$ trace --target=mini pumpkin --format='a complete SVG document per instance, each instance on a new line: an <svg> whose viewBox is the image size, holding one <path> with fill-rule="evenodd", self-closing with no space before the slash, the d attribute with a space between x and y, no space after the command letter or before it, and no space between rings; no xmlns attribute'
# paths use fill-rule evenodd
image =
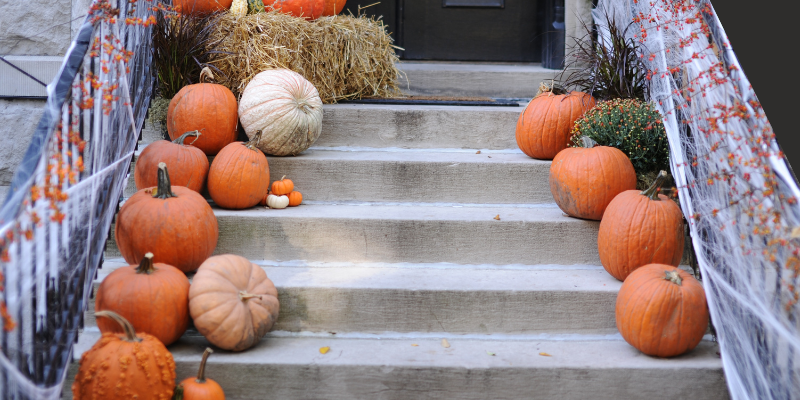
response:
<svg viewBox="0 0 800 400"><path fill-rule="evenodd" d="M289 200L288 206L293 207L295 206L299 206L302 202L303 197L301 193L297 191L292 191L286 196L290 199Z"/></svg>
<svg viewBox="0 0 800 400"><path fill-rule="evenodd" d="M208 356L214 351L210 348L206 348L203 354L199 369L197 376L184 379L175 390L180 393L181 400L225 400L224 391L218 383L211 379L205 377L205 369Z"/></svg>
<svg viewBox="0 0 800 400"><path fill-rule="evenodd" d="M267 197L267 207L274 209L283 209L290 205L290 198L286 195L279 195L269 194Z"/></svg>
<svg viewBox="0 0 800 400"><path fill-rule="evenodd" d="M516 138L519 148L527 155L533 158L551 160L562 150L568 147L574 122L585 112L595 106L595 100L591 95L581 92L568 92L553 83L549 85L544 82L540 85L539 92L521 113L516 126Z"/></svg>
<svg viewBox="0 0 800 400"><path fill-rule="evenodd" d="M684 247L684 230L682 213L679 207L666 196L658 194L659 189L667 179L667 173L662 170L648 190L643 191L631 190L620 193L608 205L601 221L598 234L598 249L602 266L613 276L622 282L634 270L643 265L655 263L678 266L682 258Z"/></svg>
<svg viewBox="0 0 800 400"><path fill-rule="evenodd" d="M156 186L158 163L163 162L169 167L171 184L178 186L185 186L199 193L204 188L209 168L208 158L203 151L196 147L184 144L187 137L194 136L196 141L201 135L200 131L191 131L183 134L172 142L165 140L156 141L146 146L137 159L134 172L134 179L137 190Z"/></svg>
<svg viewBox="0 0 800 400"><path fill-rule="evenodd" d="M245 143L241 142L235 142L228 145L215 157L209 170L208 181L208 191L215 204L221 207L231 209L243 209L257 205L268 191L269 173L269 167L267 157L255 146L262 133L258 132L251 141Z"/></svg>
<svg viewBox="0 0 800 400"><path fill-rule="evenodd" d="M241 351L253 346L270 330L278 318L279 306L276 288L263 269L240 256L225 254L211 257L202 264L194 276L189 295L190 314L198 331L210 342L216 346L226 350Z"/></svg>
<svg viewBox="0 0 800 400"><path fill-rule="evenodd" d="M549 181L551 192L557 205L568 215L574 217L593 220L601 220L604 212L609 203L620 193L626 190L635 190L637 179L631 162L623 152L613 147L596 146L596 142L585 136L583 140L584 147L567 148L558 153L551 163Z"/></svg>
<svg viewBox="0 0 800 400"><path fill-rule="evenodd" d="M648 264L637 269L630 274L623 283L617 296L616 309L616 321L619 332L629 344L646 354L659 357L672 357L688 352L697 346L708 328L709 318L706 300L702 285L688 273L672 266L660 264Z"/></svg>
<svg viewBox="0 0 800 400"><path fill-rule="evenodd" d="M173 357L160 340L153 336L145 333L136 333L132 325L122 317L111 311L99 311L94 314L99 318L110 318L122 327L124 334L106 333L87 351L82 354L79 368L72 385L73 398L77 400L110 399L145 399L168 400L172 398L176 380L175 363Z"/></svg>
<svg viewBox="0 0 800 400"><path fill-rule="evenodd" d="M133 265L117 269L108 275L96 289L95 311L107 310L116 312L130 322L137 331L153 335L166 345L173 343L186 331L189 321L188 303L189 281L183 272L172 266L161 263L153 263L153 253L147 253L138 266ZM118 323L105 319L98 319L97 324L101 332L123 332Z"/></svg>
<svg viewBox="0 0 800 400"><path fill-rule="evenodd" d="M286 195L294 190L294 182L286 178L285 174L281 179L273 182L271 186L271 190L272 194L279 195Z"/></svg>

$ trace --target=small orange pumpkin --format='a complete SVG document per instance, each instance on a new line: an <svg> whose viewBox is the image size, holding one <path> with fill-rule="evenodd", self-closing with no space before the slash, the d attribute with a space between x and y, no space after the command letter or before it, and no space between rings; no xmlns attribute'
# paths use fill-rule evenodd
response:
<svg viewBox="0 0 800 400"><path fill-rule="evenodd" d="M72 385L73 398L77 400L86 399L100 399L117 400L137 398L146 399L168 400L172 398L176 380L175 363L173 357L160 340L146 333L136 333L132 325L122 317L111 311L99 311L94 314L99 318L111 318L122 327L124 334L106 333L87 351L82 354L79 369Z"/></svg>
<svg viewBox="0 0 800 400"><path fill-rule="evenodd" d="M146 253L138 267L133 265L115 270L104 279L97 289L95 307L96 311L106 310L116 312L129 321L137 331L153 335L166 345L173 343L186 331L189 321L188 303L189 281L184 273L172 266L161 263L153 264L153 253ZM121 327L113 321L98 319L97 324L101 332L122 332Z"/></svg>
<svg viewBox="0 0 800 400"><path fill-rule="evenodd" d="M568 147L574 122L585 112L595 106L595 100L591 95L581 92L568 92L554 84L548 85L544 82L540 85L539 92L520 115L516 128L516 140L519 147L525 154L533 158L551 160L562 150Z"/></svg>
<svg viewBox="0 0 800 400"><path fill-rule="evenodd" d="M278 196L282 195L286 195L294 190L294 184L292 180L287 179L285 174L281 179L273 182L271 188L271 193Z"/></svg>
<svg viewBox="0 0 800 400"><path fill-rule="evenodd" d="M289 204L287 205L291 207L298 206L302 203L303 198L301 193L297 191L292 191L287 195L289 199Z"/></svg>
<svg viewBox="0 0 800 400"><path fill-rule="evenodd" d="M666 196L658 194L658 190L663 184L667 176L666 171L661 171L654 183L645 191L631 190L620 193L608 205L601 221L598 234L598 249L602 266L613 276L622 282L634 270L643 265L655 263L678 266L682 258L684 247L684 237L683 218L680 208Z"/></svg>
<svg viewBox="0 0 800 400"><path fill-rule="evenodd" d="M202 71L200 77L200 83L184 86L170 101L167 114L167 126L170 138L174 140L184 132L199 130L203 135L191 144L200 149L207 155L216 155L222 148L236 140L237 135L238 111L238 105L236 99L231 91L223 85L213 83L213 74L207 66Z"/></svg>
<svg viewBox="0 0 800 400"><path fill-rule="evenodd" d="M134 174L134 178L137 190L157 186L157 173L158 163L163 162L169 167L171 184L178 186L185 186L199 193L205 185L209 167L208 157L199 148L184 144L184 140L189 136L195 136L195 140L201 136L200 131L191 131L183 134L172 142L165 140L156 141L146 146L137 159Z"/></svg>
<svg viewBox="0 0 800 400"><path fill-rule="evenodd" d="M176 390L182 394L182 400L225 400L224 391L218 383L211 379L205 377L205 368L208 357L214 351L210 348L206 348L203 354L199 369L197 376L184 379L178 386Z"/></svg>
<svg viewBox="0 0 800 400"><path fill-rule="evenodd" d="M257 205L264 197L268 190L269 174L269 167L267 158L256 146L261 135L260 130L251 141L245 143L241 142L235 142L228 145L215 157L209 170L208 183L208 191L211 197L218 206L230 209L243 209Z"/></svg>
<svg viewBox="0 0 800 400"><path fill-rule="evenodd" d="M601 146L596 146L596 142L587 137L583 137L584 147L567 148L558 153L551 163L549 181L551 192L557 205L568 215L574 217L593 220L601 220L604 212L609 203L621 192L635 189L637 180L633 166L628 157L621 151L613 147Z"/></svg>
<svg viewBox="0 0 800 400"><path fill-rule="evenodd" d="M220 11L222 11L230 8L233 0L173 0L173 6L175 10L183 14L192 15L205 15Z"/></svg>
<svg viewBox="0 0 800 400"><path fill-rule="evenodd" d="M708 328L709 316L705 295L702 285L688 273L672 266L660 264L648 264L637 269L630 274L623 283L617 296L616 309L616 323L619 331L625 340L634 347L646 354L659 357L672 357L688 352L697 346Z"/></svg>

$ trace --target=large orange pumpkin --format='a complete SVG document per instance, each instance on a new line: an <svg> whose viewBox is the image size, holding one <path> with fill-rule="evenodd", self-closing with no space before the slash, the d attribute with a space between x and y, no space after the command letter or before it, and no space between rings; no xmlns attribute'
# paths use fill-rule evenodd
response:
<svg viewBox="0 0 800 400"><path fill-rule="evenodd" d="M118 212L115 229L115 239L119 250L128 264L139 264L148 252L154 253L153 262L160 262L174 266L184 272L193 271L214 252L218 238L218 223L213 211L206 200L196 192L181 186L171 186L166 164L160 163L158 173L158 187L140 190L128 199Z"/></svg>
<svg viewBox="0 0 800 400"><path fill-rule="evenodd" d="M158 164L163 161L167 166L171 174L170 179L172 185L179 186L185 186L197 192L201 192L204 186L209 167L208 157L199 148L183 143L188 136L195 136L195 141L202 135L198 130L185 133L173 141L161 140L152 143L145 147L137 159L134 173L134 177L137 190L156 186Z"/></svg>
<svg viewBox="0 0 800 400"><path fill-rule="evenodd" d="M591 95L581 92L568 92L554 85L549 86L544 83L540 86L539 93L526 107L519 117L516 129L516 140L519 147L525 154L533 158L551 160L562 150L568 147L574 122L586 111L595 106L595 100Z"/></svg>
<svg viewBox="0 0 800 400"><path fill-rule="evenodd" d="M215 157L209 170L208 183L208 191L215 204L221 207L231 209L243 209L257 205L265 196L269 187L269 168L267 158L256 146L261 136L260 130L251 141L245 143L241 142L235 142L228 145Z"/></svg>
<svg viewBox="0 0 800 400"><path fill-rule="evenodd" d="M346 0L325 0L324 10L321 16L331 16L338 15L342 10L346 4Z"/></svg>
<svg viewBox="0 0 800 400"><path fill-rule="evenodd" d="M213 75L208 66L201 71L200 83L184 86L170 101L167 114L167 126L170 138L174 140L185 132L198 130L203 134L191 144L198 148L208 155L215 155L226 145L237 139L238 105L233 93L227 87L212 82Z"/></svg>
<svg viewBox="0 0 800 400"><path fill-rule="evenodd" d="M666 196L657 193L668 175L662 170L653 185L645 191L632 190L623 192L616 196L607 207L600 224L598 236L598 249L602 266L613 276L622 282L634 270L643 265L655 263L678 266L682 258L684 247L684 234L682 213L679 207Z"/></svg>
<svg viewBox="0 0 800 400"><path fill-rule="evenodd" d="M175 363L172 356L161 341L146 333L136 333L132 325L116 313L109 311L101 311L94 314L100 318L111 318L122 327L124 334L106 333L87 351L82 354L79 369L72 385L73 399L78 400L89 400L102 399L106 400L147 399L168 400L172 398L176 378Z"/></svg>
<svg viewBox="0 0 800 400"><path fill-rule="evenodd" d="M670 357L679 355L691 350L700 342L708 327L709 317L703 286L688 273L672 266L660 264L650 264L641 267L632 272L623 283L617 296L616 309L616 321L618 329L625 340L634 347L646 354L659 357Z"/></svg>
<svg viewBox="0 0 800 400"><path fill-rule="evenodd" d="M325 0L263 0L264 6L268 9L271 7L284 13L297 17L301 17L307 20L314 20L320 17L323 13L325 9Z"/></svg>
<svg viewBox="0 0 800 400"><path fill-rule="evenodd" d="M586 219L600 220L608 204L621 192L635 189L637 180L633 166L628 157L621 151L613 147L599 146L588 137L584 137L584 147L567 148L558 153L551 163L549 181L551 192L557 205L569 216Z"/></svg>
<svg viewBox="0 0 800 400"><path fill-rule="evenodd" d="M278 317L279 305L276 288L261 267L240 256L232 255L219 255L210 258L203 263L194 277L189 295L190 314L198 331L211 343L225 350L241 351L253 346L271 329Z"/></svg>
<svg viewBox="0 0 800 400"><path fill-rule="evenodd" d="M214 351L210 348L206 348L203 354L199 369L197 376L184 379L175 390L182 392L182 400L225 400L224 391L218 383L211 379L205 377L205 368L208 357Z"/></svg>
<svg viewBox="0 0 800 400"><path fill-rule="evenodd" d="M229 9L233 0L173 0L173 7L182 14L197 15L206 15L211 13Z"/></svg>
<svg viewBox="0 0 800 400"><path fill-rule="evenodd" d="M96 294L95 311L114 311L129 321L137 331L153 335L166 345L173 343L186 331L189 321L188 303L189 281L183 272L170 265L152 262L153 254L147 253L138 266L133 265L117 269L107 276L98 287ZM101 332L122 332L121 327L116 322L105 319L98 319L97 324Z"/></svg>

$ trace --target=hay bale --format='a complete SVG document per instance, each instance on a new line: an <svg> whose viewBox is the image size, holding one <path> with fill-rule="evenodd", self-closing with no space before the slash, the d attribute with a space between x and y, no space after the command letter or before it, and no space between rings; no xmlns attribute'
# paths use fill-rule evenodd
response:
<svg viewBox="0 0 800 400"><path fill-rule="evenodd" d="M392 40L381 21L366 17L341 16L323 17L311 22L274 11L240 16L227 13L220 18L215 35L221 41L215 49L221 53L212 56L210 63L222 72L222 76L218 76L218 82L232 90L238 97L250 80L257 74L265 69L286 68L302 75L316 86L324 103L334 103L339 100L367 97L392 97L400 94L397 82L399 72L395 66L398 59L393 50Z"/></svg>

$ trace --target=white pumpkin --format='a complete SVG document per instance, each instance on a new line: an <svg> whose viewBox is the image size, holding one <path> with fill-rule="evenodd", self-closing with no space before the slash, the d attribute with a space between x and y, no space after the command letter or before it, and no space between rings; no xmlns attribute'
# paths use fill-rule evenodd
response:
<svg viewBox="0 0 800 400"><path fill-rule="evenodd" d="M263 134L257 146L266 154L276 156L295 155L305 150L315 142L321 133L322 123L322 102L316 88L300 74L287 69L275 69L264 71L256 75L247 85L243 91L238 110L241 124L250 139L254 137L257 131L262 130Z"/></svg>
<svg viewBox="0 0 800 400"><path fill-rule="evenodd" d="M267 197L267 205L269 208L280 209L286 208L289 204L290 201L287 195L277 195L269 194Z"/></svg>

